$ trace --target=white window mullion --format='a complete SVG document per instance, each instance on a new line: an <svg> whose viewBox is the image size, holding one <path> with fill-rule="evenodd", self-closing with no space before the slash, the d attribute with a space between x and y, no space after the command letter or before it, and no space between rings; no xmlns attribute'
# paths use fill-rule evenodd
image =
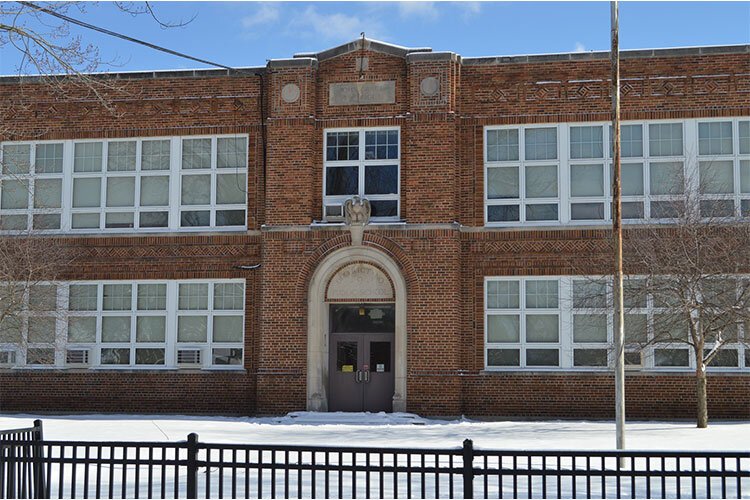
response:
<svg viewBox="0 0 750 500"><path fill-rule="evenodd" d="M209 223L212 228L216 226L217 199L216 195L217 185L217 159L218 155L217 138L212 136L211 141L211 148L210 155L211 161L210 170L210 194Z"/></svg>
<svg viewBox="0 0 750 500"><path fill-rule="evenodd" d="M573 331L572 326L573 322L572 307L572 279L568 277L560 278L558 308L559 306L559 321L560 365L561 368L571 368L573 364L572 335Z"/></svg>
<svg viewBox="0 0 750 500"><path fill-rule="evenodd" d="M686 183L685 189L686 201L695 201L699 205L700 196L699 187L700 182L699 175L698 150L698 131L697 120L691 119L683 121L683 145L685 181ZM686 204L686 210L694 210L699 213L699 206L691 206Z"/></svg>
<svg viewBox="0 0 750 500"><path fill-rule="evenodd" d="M73 162L74 152L73 141L63 141L63 167L61 209L61 231L66 233L71 230L72 210L72 193L73 171Z"/></svg>
<svg viewBox="0 0 750 500"><path fill-rule="evenodd" d="M170 141L170 180L169 187L170 191L169 198L169 221L168 226L170 230L177 231L180 227L180 214L181 200L180 195L181 191L181 165L182 161L181 146L181 138L177 137L173 137Z"/></svg>
<svg viewBox="0 0 750 500"><path fill-rule="evenodd" d="M734 186L733 195L735 207L735 217L742 217L742 204L741 175L741 157L739 147L739 124L740 120L735 118L732 122L732 141L733 163L733 174ZM741 356L743 352L739 351L739 355Z"/></svg>
<svg viewBox="0 0 750 500"><path fill-rule="evenodd" d="M34 222L35 205L34 200L36 189L36 180L38 177L36 171L36 167L35 163L36 157L36 145L32 143L30 147L29 161L30 159L28 182L28 212L27 227L31 229L35 229Z"/></svg>
<svg viewBox="0 0 750 500"><path fill-rule="evenodd" d="M358 150L359 150L358 157L358 193L360 197L365 197L365 149L365 130L358 130L359 141Z"/></svg>
<svg viewBox="0 0 750 500"><path fill-rule="evenodd" d="M527 281L524 279L520 279L519 282L519 354L520 357L519 362L519 367L523 369L527 368L526 361L526 352L528 344L526 338L526 285Z"/></svg>
<svg viewBox="0 0 750 500"><path fill-rule="evenodd" d="M96 335L95 339L96 345L93 350L92 366L101 366L102 332L103 323L102 321L103 299L103 283L97 283L97 307L95 312L96 316Z"/></svg>
<svg viewBox="0 0 750 500"><path fill-rule="evenodd" d="M135 147L135 166L133 174L134 178L134 191L133 214L133 230L138 230L140 227L140 206L141 176L142 178L141 169L141 162L142 140L135 140Z"/></svg>
<svg viewBox="0 0 750 500"><path fill-rule="evenodd" d="M558 126L558 145L559 149L558 158L559 162L558 173L558 194L560 202L559 205L559 218L560 224L568 224L570 221L570 205L571 201L570 194L570 184L571 180L570 175L570 159L569 136L570 126L567 124Z"/></svg>
<svg viewBox="0 0 750 500"><path fill-rule="evenodd" d="M610 144L613 144L613 140L611 126L604 125L602 134L603 148L603 155L602 159L603 163L604 195L604 221L612 222L613 212L612 214L613 192L613 182L612 173L614 166L614 160ZM621 154L621 165L623 163Z"/></svg>
<svg viewBox="0 0 750 500"><path fill-rule="evenodd" d="M167 298L166 304L165 343L165 366L173 368L177 366L176 351L177 347L177 311L178 281L171 280L167 282L166 298Z"/></svg>
<svg viewBox="0 0 750 500"><path fill-rule="evenodd" d="M519 210L519 223L525 223L526 219L526 175L525 177L526 170L525 165L526 165L525 142L525 127L518 127L519 157L518 165L519 179L519 196L518 200Z"/></svg>
<svg viewBox="0 0 750 500"><path fill-rule="evenodd" d="M55 332L53 340L54 352L54 366L59 368L64 366L66 355L66 340L64 336L66 329L64 326L65 320L64 316L57 313L62 310L62 302L63 286L56 284L55 289L55 295L54 324Z"/></svg>

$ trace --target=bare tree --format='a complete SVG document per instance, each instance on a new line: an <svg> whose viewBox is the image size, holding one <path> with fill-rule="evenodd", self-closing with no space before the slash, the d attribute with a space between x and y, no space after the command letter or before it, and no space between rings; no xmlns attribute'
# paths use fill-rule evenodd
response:
<svg viewBox="0 0 750 500"><path fill-rule="evenodd" d="M59 304L59 279L72 263L71 253L62 246L53 245L48 238L37 237L24 232L0 239L0 314L0 364L12 365L20 362L15 357L17 353L24 353L27 365L54 364L54 357L61 349L60 341L55 334L55 324L62 313Z"/></svg>
<svg viewBox="0 0 750 500"><path fill-rule="evenodd" d="M19 83L19 92L24 92L25 83L42 84L60 100L73 95L89 97L98 101L107 112L116 113L111 103L113 96L130 94L131 89L96 72L112 70L122 64L115 58L107 59L95 44L87 43L83 36L75 34L71 27L85 17L87 12L94 3L84 2L0 2L0 49L20 56L15 69L17 74L23 77ZM149 2L113 2L114 7L125 16L145 16L162 28L183 27L194 19L173 22L160 19ZM14 130L0 124L0 134L12 137ZM11 102L1 114L12 117L13 107Z"/></svg>
<svg viewBox="0 0 750 500"><path fill-rule="evenodd" d="M686 189L684 195L662 207L674 217L668 224L654 224L635 227L627 231L624 253L629 274L639 276L629 281L631 319L637 318L635 311L649 302L653 313L652 327L648 334L632 321L629 330L626 319L626 335L631 343L643 346L650 345L659 365L684 366L689 351L693 353L696 379L697 425L702 428L708 426L707 383L706 370L709 365L738 366L738 350L728 348L747 341L747 328L750 324L750 237L750 223L735 216L740 208L727 189L721 188L716 178L705 173L705 167L695 185L698 189ZM745 327L745 339L738 333ZM691 349L672 349L681 346Z"/></svg>
<svg viewBox="0 0 750 500"><path fill-rule="evenodd" d="M29 144L3 145L0 160L0 193L2 198L0 224L3 233L0 239L0 365L15 364L15 352L25 353L27 364L49 364L61 349L55 331L55 323L58 319L60 281L75 262L75 257L67 246L58 239L33 233L31 227L45 229L45 217L57 217L55 228L60 228L59 199L61 186L32 181L32 172L39 172L39 163L31 169ZM115 68L119 61L105 59L96 45L86 42L84 36L75 34L71 27L85 17L94 4L81 2L0 2L0 49L8 54L14 52L20 56L15 70L20 78L14 90L14 98L0 102L0 141L10 139L35 139L26 132L15 130L13 117L18 106L22 106L28 84L32 86L31 101L40 87L61 102L71 98L97 100L105 112L115 113L112 98L131 93L133 88L94 72ZM145 16L163 28L184 26L193 20L171 22L160 19L148 2L114 2L115 6L123 16ZM49 192L56 192L57 201L47 206L48 201L56 197Z"/></svg>
<svg viewBox="0 0 750 500"><path fill-rule="evenodd" d="M63 75L84 78L90 73L118 64L116 60L105 60L96 45L86 42L82 36L72 34L71 27L77 16L84 16L93 3L83 2L18 2L0 2L0 48L16 50L21 56L16 69L19 75L58 76ZM194 18L184 21L171 22L159 18L149 2L113 2L117 9L125 15L136 16L145 15L163 28L181 27L190 23Z"/></svg>
<svg viewBox="0 0 750 500"><path fill-rule="evenodd" d="M643 366L644 360L654 367L683 368L694 365L696 378L697 426L703 428L708 426L707 367L728 368L741 366L738 345L750 345L750 225L747 212L735 191L732 176L719 170L727 165L702 159L692 175L686 177L681 166L663 179L666 187L654 198L643 203L650 203L651 221L633 221L625 226L623 251L625 271L625 322L626 366ZM601 328L602 315L611 305L611 263L605 258L609 253L602 248L600 253L588 257L583 268L579 263L570 265L576 274L588 277L577 280L571 306L583 313L587 308L600 316L588 318L584 313L577 318L580 328ZM592 277L592 271L601 273Z"/></svg>

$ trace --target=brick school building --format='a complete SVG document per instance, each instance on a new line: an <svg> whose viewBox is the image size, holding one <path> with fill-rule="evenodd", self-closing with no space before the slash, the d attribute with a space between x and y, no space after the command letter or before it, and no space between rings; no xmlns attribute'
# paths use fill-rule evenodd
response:
<svg viewBox="0 0 750 500"><path fill-rule="evenodd" d="M0 78L2 169L0 180L1 238L42 238L50 252L66 252L74 258L53 280L30 285L20 319L0 334L0 411L280 414L290 411L410 411L424 414L598 418L615 414L611 312L578 306L573 295L586 276L610 273L600 262L609 246L611 224L609 54L601 52L479 58L359 39L325 51L269 61L265 67L224 70L155 71L99 75L103 100L85 87L18 77ZM714 141L732 179L731 210L735 217L750 217L750 45L622 52L623 209L629 225L669 222L667 181L675 175L689 176L703 157L698 143ZM694 362L688 346L652 346L628 352L627 411L638 418L686 417L695 414ZM723 418L750 418L750 348L739 341L709 373L709 414ZM657 310L649 299L634 314L633 325L649 336Z"/></svg>

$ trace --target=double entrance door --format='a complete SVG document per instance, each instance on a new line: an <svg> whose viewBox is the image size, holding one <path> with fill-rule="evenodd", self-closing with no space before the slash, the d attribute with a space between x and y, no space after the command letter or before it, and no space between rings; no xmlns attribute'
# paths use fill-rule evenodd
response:
<svg viewBox="0 0 750 500"><path fill-rule="evenodd" d="M376 412L391 412L394 392L394 304L336 304L330 306L329 387L329 410L355 412L363 411Z"/></svg>

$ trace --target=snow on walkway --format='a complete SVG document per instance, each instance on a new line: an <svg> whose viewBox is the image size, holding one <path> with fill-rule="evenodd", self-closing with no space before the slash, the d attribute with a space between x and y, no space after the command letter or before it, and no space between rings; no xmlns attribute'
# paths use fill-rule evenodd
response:
<svg viewBox="0 0 750 500"><path fill-rule="evenodd" d="M159 415L20 415L0 414L0 430L29 426L36 417L44 420L44 438L52 440L121 441L177 441L186 439L187 433L196 432L202 442L308 445L339 445L389 447L459 447L465 438L473 439L476 447L488 449L613 449L615 440L613 421L491 421L426 419L413 414L325 413L297 412L281 417L214 417ZM641 421L627 423L627 447L632 450L750 450L750 421L715 421L706 429L697 429L692 422Z"/></svg>

